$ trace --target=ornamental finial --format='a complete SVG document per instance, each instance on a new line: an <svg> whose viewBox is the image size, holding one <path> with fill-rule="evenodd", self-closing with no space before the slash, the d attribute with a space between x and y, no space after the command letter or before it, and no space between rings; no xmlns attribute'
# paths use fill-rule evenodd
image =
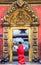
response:
<svg viewBox="0 0 41 65"><path fill-rule="evenodd" d="M22 0L17 0L18 5L22 6L24 3L24 1Z"/></svg>

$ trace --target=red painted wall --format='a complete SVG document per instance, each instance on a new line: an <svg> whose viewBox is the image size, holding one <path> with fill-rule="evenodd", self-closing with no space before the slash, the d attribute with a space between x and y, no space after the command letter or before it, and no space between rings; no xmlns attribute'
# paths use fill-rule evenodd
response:
<svg viewBox="0 0 41 65"><path fill-rule="evenodd" d="M38 53L40 60L41 58L41 5L35 5L31 7L35 10L37 16L40 23L39 27L38 28Z"/></svg>
<svg viewBox="0 0 41 65"><path fill-rule="evenodd" d="M39 27L38 28L38 41L40 44L41 40L41 6L39 5L35 5L37 6L32 6L32 7L35 11L37 16L40 23Z"/></svg>
<svg viewBox="0 0 41 65"><path fill-rule="evenodd" d="M1 25L0 26L0 58L4 57L3 56L3 29ZM2 22L1 18L4 16L5 11L7 10L8 6L0 6L0 25Z"/></svg>
<svg viewBox="0 0 41 65"><path fill-rule="evenodd" d="M32 7L34 11L35 9L36 14L38 17L40 24L38 28L38 44L39 48L38 49L39 57L41 58L40 50L41 46L40 48L41 44L41 5L33 5ZM3 7L1 4L0 9L0 23L2 23L1 17L2 18L3 17L6 10L7 10L8 6L4 5ZM3 45L3 41L0 39L1 40L0 47L1 45L0 49L2 49ZM1 26L0 27L0 34L3 34L3 30ZM1 59L1 54L0 57ZM1 38L1 37L0 36L0 38ZM3 37L2 38L3 40ZM2 53L2 50L1 51Z"/></svg>

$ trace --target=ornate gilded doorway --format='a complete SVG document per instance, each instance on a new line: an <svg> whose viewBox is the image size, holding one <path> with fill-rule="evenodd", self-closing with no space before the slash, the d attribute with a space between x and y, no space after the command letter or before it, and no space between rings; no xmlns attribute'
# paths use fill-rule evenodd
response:
<svg viewBox="0 0 41 65"><path fill-rule="evenodd" d="M31 57L32 55L29 55L32 54L32 45L31 45L32 38L31 38L31 33L33 33L31 32L31 28L30 27L12 27L8 30L9 32L8 32L8 37L9 37L8 42L10 42L11 43L11 49L9 49L10 50L10 53L11 55L10 56L11 57L12 61L16 61L17 60L17 57L15 57L15 56L18 56L16 55L16 52L14 53L15 50L13 50L14 49L13 46L16 47L14 45L18 46L15 43L17 43L17 41L13 39L17 37L18 38L18 37L21 37L23 39L23 37L26 37L24 38L26 40L23 42L24 45L24 42L27 44L29 43L30 47L27 52L25 51L26 53L24 54L25 56L26 61L30 61L31 60ZM19 34L18 31L15 36L15 32L13 32L14 30L22 30L23 31L23 30L25 31L25 30L28 30L29 31L29 33L26 31L26 34L22 32L22 33ZM28 41L28 43L26 41ZM28 54L28 52L30 53ZM13 54L15 54L15 56ZM27 53L28 55L26 55ZM22 35L20 36L20 35ZM24 35L26 35L24 36ZM10 36L12 36L10 37ZM27 46L28 47L28 45ZM18 33L18 34L17 33ZM28 35L28 36L27 35ZM25 38L26 38L26 39ZM30 41L31 40L31 41ZM27 50L27 49L26 49ZM12 53L13 52L13 53Z"/></svg>
<svg viewBox="0 0 41 65"><path fill-rule="evenodd" d="M8 50L7 49L8 53L7 53L8 55L4 54L7 52L4 53L3 54L4 58L6 56L7 57L9 55L9 61L12 62L12 28L13 30L18 29L16 30L21 29L28 29L29 31L29 42L30 46L29 53L29 61L32 61L33 58L38 58L38 27L39 23L37 17L30 6L26 1L20 0L18 0L14 2L13 3L9 8L5 15L4 16L2 25L3 27L3 43L6 44L7 42L8 46L7 48ZM3 51L4 51L4 50L3 49ZM36 54L35 55L35 53L36 53Z"/></svg>

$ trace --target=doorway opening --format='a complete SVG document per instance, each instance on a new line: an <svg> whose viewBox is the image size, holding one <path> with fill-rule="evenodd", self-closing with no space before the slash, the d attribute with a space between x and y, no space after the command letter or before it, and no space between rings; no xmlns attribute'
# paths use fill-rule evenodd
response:
<svg viewBox="0 0 41 65"><path fill-rule="evenodd" d="M13 28L12 33L12 45L13 43L12 52L12 59L13 61L17 61L18 59L17 50L18 46L18 42L22 42L23 46L24 46L24 50L25 52L24 53L26 62L27 61L29 61L29 30L27 29L16 29L14 30Z"/></svg>

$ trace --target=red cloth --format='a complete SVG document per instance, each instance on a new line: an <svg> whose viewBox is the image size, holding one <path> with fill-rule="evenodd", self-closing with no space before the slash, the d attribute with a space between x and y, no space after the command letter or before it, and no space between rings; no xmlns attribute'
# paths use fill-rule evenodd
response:
<svg viewBox="0 0 41 65"><path fill-rule="evenodd" d="M25 63L24 51L22 43L21 45L20 43L17 50L18 56L18 63Z"/></svg>

